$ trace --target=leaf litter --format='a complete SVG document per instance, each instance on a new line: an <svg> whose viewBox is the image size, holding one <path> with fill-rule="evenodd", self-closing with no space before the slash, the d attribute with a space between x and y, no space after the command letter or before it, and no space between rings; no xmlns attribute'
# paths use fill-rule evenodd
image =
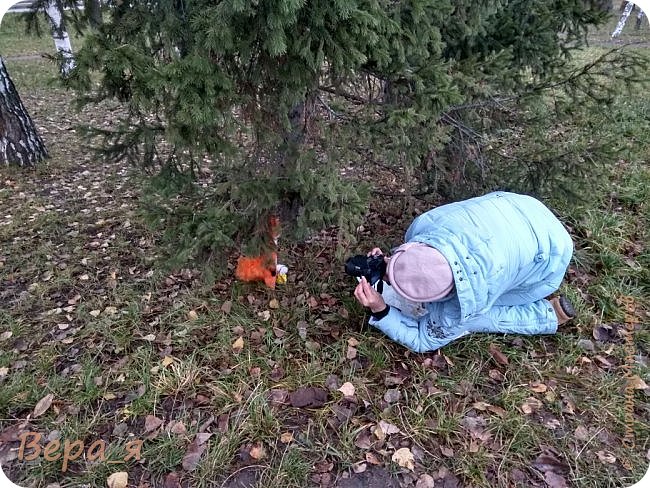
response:
<svg viewBox="0 0 650 488"><path fill-rule="evenodd" d="M0 383L19 370L31 371L30 355L40 339L64 351L54 367L75 380L82 370L73 348L100 351L103 371L93 377L104 377L100 398L108 412L120 412L129 391L143 397L136 384L121 392L109 371L122 371L128 383L132 358L96 329L117 323L127 306L119 291L130 285L137 294L141 323L132 331L134 340L158 353L173 343L174 350L158 357L156 375L173 367L191 348L177 344L182 336L168 334L164 317L173 316L190 324L206 320L206 309L191 299L192 290L197 289L200 273L195 270L173 270L156 283L153 264L147 257L155 252L155 237L139 223L133 203L138 200L138 190L130 181L129 167L117 165L108 169L108 177L87 155L73 156L77 163L68 169L49 167L48 172L17 177L8 187L0 223L16 218L14 208L27 208L26 223L11 244L12 253L23 258L17 265L0 249L3 270L12 269L14 277L3 281L0 298L9 309L30 314L47 328L71 334L24 337L13 343L15 331L1 331L0 344L10 344L13 361L0 369ZM378 418L372 408L420 408L411 401L413 388L423 395L438 395L447 415L456 415L462 403L443 401L449 395L462 395L433 377L423 381L401 363L417 364L449 381L461 364L474 358L457 354L453 347L438 353L404 358L402 349L378 343L376 333L354 330L355 337L347 337L348 319L357 320L356 312L341 305L341 290L311 291L294 275L302 302L280 289L276 297L255 291L241 297L231 297L227 282L215 284L212 308L226 318L248 307L278 342L295 336L308 346L298 354L288 341L289 360L275 357L276 364L268 369L263 365L243 367L249 384L229 397L244 407L257 382L273 381L265 391L269 405L283 422L297 421L299 428L278 431L278 440L290 444L301 435L301 425L312 408L355 426L369 425L354 440L361 454L356 461L358 470L393 463L416 474L410 481L424 487L436 483L453 486L455 475L447 469L420 474L414 453L418 449L399 445L410 429ZM439 445L443 457L451 460L467 449L467 440L492 443L489 433L493 419L516 413L502 408L491 393L509 386L523 341L505 355L495 343L488 346L492 367L482 371L487 387L478 393L469 389L466 407L473 407L481 416L460 416L462 435L448 445ZM321 379L306 387L293 382L293 373L306 354L316 357L333 342L338 344L346 362L359 361L367 339L377 351L389 351L385 370L361 361L353 379L343 367L316 361L314 367L327 367ZM556 400L562 411L562 425L581 445L589 441L589 455L607 469L618 462L617 454L591 429L566 418L582 415L580 395L574 400L559 393ZM242 414L236 407L231 411L214 411L216 421L188 444L179 468L195 470L209 444L209 436L236 431ZM579 343L584 353L599 369L615 371L620 365L606 347L621 344L621 324L603 324L593 329L593 341ZM141 431L116 422L108 432L143 434L156 432L172 412L209 409L216 394L203 390L204 395L183 394L170 410L141 425ZM540 398L523 396L517 404L531 421L555 424L546 415L545 395L555 389L532 372L521 386ZM543 480L551 487L567 486L566 453L544 448L538 457L531 456L531 466L543 473ZM228 353L266 357L264 332L252 338L247 325L224 346ZM31 247L43 240L43 219L57 220L60 231L56 247L42 263ZM30 414L37 420L68 411L69 400L48 395L40 399ZM359 394L328 394L353 381L364 393L364 399L350 405L349 398ZM77 139L69 137L51 146L54 158L67 158L66 147L78 147ZM178 421L164 427L182 439L195 429L189 422ZM243 445L251 459L263 460L270 452L262 443ZM238 362L220 358L209 366L238 373ZM165 487L178 488L181 476L175 470L165 477ZM640 395L648 389L645 381L637 375L629 383ZM553 359L553 354L539 349L528 360ZM577 374L593 373L588 362L575 364ZM332 249L332 239L324 232L315 242ZM209 344L214 337L197 332L197 344ZM320 475L329 474L339 468L334 464ZM9 448L18 441L7 434ZM31 411L13 412L25 419ZM379 446L395 437L395 444ZM62 277L71 284L59 286ZM300 311L293 320L292 308ZM325 262L335 260L324 254ZM560 381L562 388L572 383Z"/></svg>

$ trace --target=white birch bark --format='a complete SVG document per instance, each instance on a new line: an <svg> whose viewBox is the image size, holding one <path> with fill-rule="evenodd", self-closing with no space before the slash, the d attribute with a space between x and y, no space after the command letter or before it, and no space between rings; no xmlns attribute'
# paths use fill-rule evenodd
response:
<svg viewBox="0 0 650 488"><path fill-rule="evenodd" d="M614 31L611 36L613 38L618 37L621 33L630 14L634 6L634 2L627 2L624 10Z"/></svg>
<svg viewBox="0 0 650 488"><path fill-rule="evenodd" d="M0 55L0 162L8 164L12 163L24 167L30 167L48 156L43 141L37 132L33 122L22 102L16 89L10 78L3 60Z"/></svg>
<svg viewBox="0 0 650 488"><path fill-rule="evenodd" d="M60 68L61 73L65 78L75 66L71 43L65 25L63 14L63 6L59 0L50 0L46 9L46 14L50 23L53 38L57 52L63 57Z"/></svg>

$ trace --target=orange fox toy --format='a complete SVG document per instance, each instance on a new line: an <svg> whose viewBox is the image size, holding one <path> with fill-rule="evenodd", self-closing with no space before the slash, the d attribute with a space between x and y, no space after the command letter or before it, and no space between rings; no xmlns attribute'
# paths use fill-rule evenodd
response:
<svg viewBox="0 0 650 488"><path fill-rule="evenodd" d="M243 256L239 257L235 274L237 278L243 281L263 281L269 288L274 289L276 284L277 276L277 254L274 250L258 256L252 257ZM271 249L277 249L277 242L280 235L280 222L278 216L270 216L268 222Z"/></svg>
<svg viewBox="0 0 650 488"><path fill-rule="evenodd" d="M270 255L253 257L247 257L243 256L239 257L235 274L237 278L243 281L263 281L269 288L274 289L276 282L277 254L273 251Z"/></svg>

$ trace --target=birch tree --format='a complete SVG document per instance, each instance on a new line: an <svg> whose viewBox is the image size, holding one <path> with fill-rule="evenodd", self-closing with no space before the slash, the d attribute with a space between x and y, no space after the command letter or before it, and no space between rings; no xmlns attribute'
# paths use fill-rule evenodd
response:
<svg viewBox="0 0 650 488"><path fill-rule="evenodd" d="M67 32L63 13L64 7L61 0L49 0L46 7L45 12L51 27L52 35L57 52L61 56L60 73L65 78L74 67L74 58L69 36Z"/></svg>
<svg viewBox="0 0 650 488"><path fill-rule="evenodd" d="M9 76L4 60L0 57L0 161L5 164L16 164L22 167L31 167L48 156L45 146L32 120L23 104L15 87Z"/></svg>

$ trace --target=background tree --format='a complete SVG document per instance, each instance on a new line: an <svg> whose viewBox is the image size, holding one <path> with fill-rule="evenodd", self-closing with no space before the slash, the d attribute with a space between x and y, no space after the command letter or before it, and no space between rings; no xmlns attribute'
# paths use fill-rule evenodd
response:
<svg viewBox="0 0 650 488"><path fill-rule="evenodd" d="M15 87L9 76L4 60L0 57L0 161L6 164L16 164L20 166L33 166L48 156L44 143L38 134L29 114L25 108Z"/></svg>
<svg viewBox="0 0 650 488"><path fill-rule="evenodd" d="M61 76L65 78L74 66L74 54L67 27L68 21L72 20L74 26L80 29L88 25L95 26L97 15L101 21L101 9L96 5L99 0L89 0L83 3L84 9L80 9L81 3L76 0L36 0L29 5L29 10L24 14L27 28L27 33L34 32L38 35L43 35L39 15L44 15L49 26L57 54L55 58L58 63ZM91 9L86 12L87 7Z"/></svg>
<svg viewBox="0 0 650 488"><path fill-rule="evenodd" d="M83 4L84 6L84 12L89 26L94 29L98 28L103 22L102 17L102 5L101 0L84 0Z"/></svg>
<svg viewBox="0 0 650 488"><path fill-rule="evenodd" d="M64 6L62 0L48 0L45 12L51 28L52 35L60 61L60 71L62 76L66 77L74 66L74 60L71 42L65 25Z"/></svg>
<svg viewBox="0 0 650 488"><path fill-rule="evenodd" d="M278 211L300 236L331 223L344 230L353 229L365 207L368 186L341 177L343 171L370 162L393 168L406 190L455 196L460 188L476 192L491 184L492 170L485 131L500 131L504 113L526 114L525 104L544 96L545 89L577 81L565 68L571 52L585 42L586 29L605 20L601 2L578 0L545 1L357 0L313 0L207 1L161 0L155 2L117 3L110 11L110 19L88 38L70 82L85 93L84 103L113 98L123 101L129 113L114 130L97 129L92 133L106 138L101 146L108 157L129 158L158 173L156 180L183 190L182 198L160 202L161 216L181 242L184 257L231 243L250 234L261 214ZM100 73L100 88L95 90L92 73ZM539 170L523 164L515 174Z"/></svg>

